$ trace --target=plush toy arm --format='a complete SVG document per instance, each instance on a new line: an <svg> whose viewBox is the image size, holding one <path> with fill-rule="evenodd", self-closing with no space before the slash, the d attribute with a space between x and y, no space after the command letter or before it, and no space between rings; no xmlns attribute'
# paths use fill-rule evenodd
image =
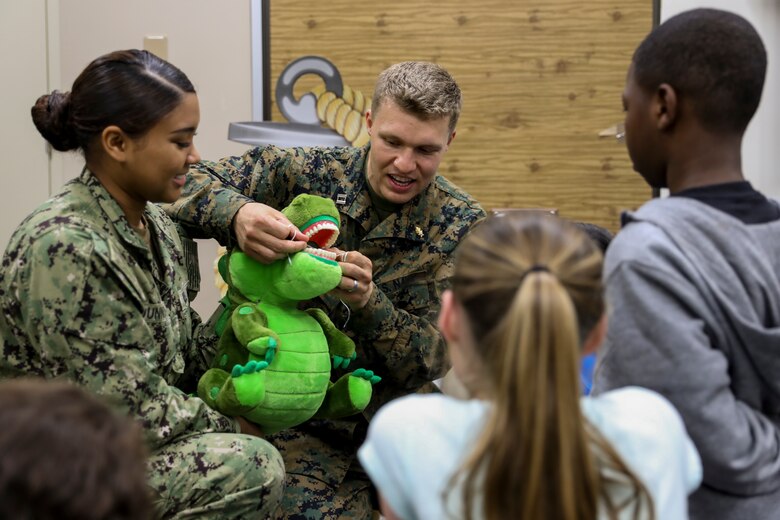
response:
<svg viewBox="0 0 780 520"><path fill-rule="evenodd" d="M253 303L244 303L234 310L232 318L232 325L234 333L239 342L243 345L252 353L260 357L265 356L265 361L270 364L273 360L275 353L280 341L276 333L267 327L268 320L266 314Z"/></svg>
<svg viewBox="0 0 780 520"><path fill-rule="evenodd" d="M338 329L336 327L325 313L324 311L318 308L310 308L305 311L314 318L319 323L328 342L330 353L334 360L334 368L347 368L350 361L356 359L355 345L352 339Z"/></svg>

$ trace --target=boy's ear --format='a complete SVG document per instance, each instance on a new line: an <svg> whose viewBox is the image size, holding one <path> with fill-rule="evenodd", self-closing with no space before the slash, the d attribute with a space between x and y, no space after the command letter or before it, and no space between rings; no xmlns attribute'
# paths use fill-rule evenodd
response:
<svg viewBox="0 0 780 520"><path fill-rule="evenodd" d="M118 126L112 125L107 127L101 132L100 139L100 143L105 153L118 162L125 162L127 159L127 154L130 141L127 135Z"/></svg>
<svg viewBox="0 0 780 520"><path fill-rule="evenodd" d="M458 330L456 326L458 319L458 310L454 300L453 294L451 290L446 290L442 295L441 307L438 320L438 327L445 340L449 342L457 341L458 337Z"/></svg>
<svg viewBox="0 0 780 520"><path fill-rule="evenodd" d="M678 98L676 92L672 86L666 83L662 83L656 90L654 102L654 109L658 130L667 130L673 126L678 116Z"/></svg>

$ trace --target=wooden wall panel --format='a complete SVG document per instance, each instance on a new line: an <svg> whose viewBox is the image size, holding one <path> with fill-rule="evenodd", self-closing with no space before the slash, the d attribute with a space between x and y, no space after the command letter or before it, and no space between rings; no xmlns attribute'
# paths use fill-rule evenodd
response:
<svg viewBox="0 0 780 520"><path fill-rule="evenodd" d="M527 207L555 207L562 216L595 223L616 230L620 210L636 207L649 198L652 192L632 169L625 147L613 138L599 138L597 133L623 119L620 97L632 51L652 26L652 0L535 0L427 0L400 0L365 3L349 0L274 0L270 5L272 91L279 74L290 61L304 55L323 55L338 67L345 83L370 97L377 73L394 62L413 59L432 60L446 67L458 81L464 93L464 108L454 141L439 171L475 196L486 208ZM272 119L283 120L274 103Z"/></svg>

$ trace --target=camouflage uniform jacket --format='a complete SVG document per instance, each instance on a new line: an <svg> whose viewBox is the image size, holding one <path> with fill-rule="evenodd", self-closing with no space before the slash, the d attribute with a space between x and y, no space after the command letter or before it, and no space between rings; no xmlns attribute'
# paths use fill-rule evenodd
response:
<svg viewBox="0 0 780 520"><path fill-rule="evenodd" d="M236 432L238 423L208 408L199 398L191 398L174 386L189 363L195 371L206 365L193 346L193 329L200 321L189 308L183 254L176 227L158 207L148 203L144 214L157 261L142 237L131 228L118 204L86 168L80 177L68 182L59 193L40 207L22 222L10 240L0 270L0 331L2 338L0 377L39 376L47 378L64 377L73 380L140 419L151 451L183 435L201 432Z"/></svg>
<svg viewBox="0 0 780 520"><path fill-rule="evenodd" d="M384 388L396 386L398 395L417 390L423 384L441 376L445 368L444 343L435 325L441 294L453 272L453 250L471 226L485 215L480 206L464 192L440 176L419 196L381 223L372 209L364 172L368 148L280 148L269 146L249 150L244 156L225 159L219 163L201 163L188 181L184 197L166 209L185 229L190 236L215 238L226 246L233 243L231 219L242 205L253 200L281 209L300 193L311 193L334 199L341 214L340 238L336 246L345 250L357 250L372 260L376 290L365 308L353 312L346 327L357 342L360 366L368 364L382 374ZM347 320L343 307L325 297L323 305L331 314L338 326ZM215 170L244 192L228 189L208 173L208 169Z"/></svg>
<svg viewBox="0 0 780 520"><path fill-rule="evenodd" d="M227 158L217 163L202 162L192 168L182 199L165 209L194 238L215 238L224 245L234 245L232 220L239 208L248 202L257 201L281 210L299 193L310 193L334 199L340 212L341 226L337 248L358 251L372 260L375 288L372 298L363 309L352 311L348 321L345 306L328 294L316 304L325 309L338 327L346 323L345 331L355 339L358 357L352 365L374 370L384 378L374 389L374 395L366 415L371 416L379 406L396 397L414 392L430 381L442 376L448 365L444 341L436 327L441 295L453 273L453 251L471 226L486 215L477 202L442 176L437 176L430 186L396 213L381 222L372 207L365 172L368 148L282 148L268 146L250 149L244 156ZM209 172L215 171L235 186L229 188ZM332 472L324 470L323 478L339 480ZM290 460L286 459L288 470L295 470Z"/></svg>

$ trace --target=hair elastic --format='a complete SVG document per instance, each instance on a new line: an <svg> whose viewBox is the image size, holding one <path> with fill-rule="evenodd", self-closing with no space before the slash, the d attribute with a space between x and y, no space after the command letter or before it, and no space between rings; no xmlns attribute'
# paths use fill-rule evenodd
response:
<svg viewBox="0 0 780 520"><path fill-rule="evenodd" d="M519 284L521 285L527 276L532 273L539 272L550 272L548 267L544 265L538 264L534 264L520 275Z"/></svg>

